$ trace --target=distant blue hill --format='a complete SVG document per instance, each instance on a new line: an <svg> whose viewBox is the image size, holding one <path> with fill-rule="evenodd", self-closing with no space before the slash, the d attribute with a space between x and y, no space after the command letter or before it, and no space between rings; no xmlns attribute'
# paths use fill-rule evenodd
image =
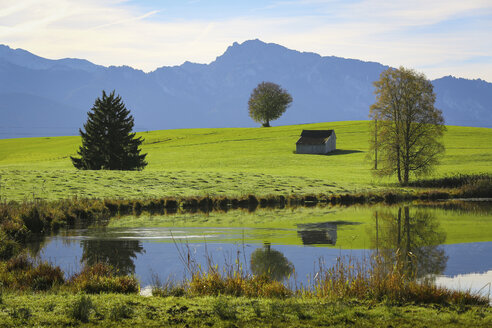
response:
<svg viewBox="0 0 492 328"><path fill-rule="evenodd" d="M247 102L253 88L262 81L270 81L279 84L290 92L294 100L293 104L281 118L271 124L280 125L345 120L367 119L369 106L375 101L372 83L387 66L378 63L334 57L323 57L317 54L294 51L276 44L268 44L258 40L251 40L241 44L235 43L210 64L198 64L187 62L179 66L163 67L148 73L125 66L119 67L104 67L79 59L48 60L20 49L13 49L0 44L0 138L38 136L75 135L86 119L86 114L102 90L116 90L134 116L137 131L161 129L211 127L242 127L259 126L248 117ZM492 84L481 80L469 80L447 76L433 81L437 97L436 106L443 111L447 124L492 127Z"/></svg>

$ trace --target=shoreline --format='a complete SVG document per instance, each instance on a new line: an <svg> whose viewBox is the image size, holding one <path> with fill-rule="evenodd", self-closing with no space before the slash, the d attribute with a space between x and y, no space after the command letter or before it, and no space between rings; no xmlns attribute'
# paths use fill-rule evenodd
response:
<svg viewBox="0 0 492 328"><path fill-rule="evenodd" d="M5 224L0 229L5 231L25 228L22 234L26 239L30 233L48 233L52 231L57 231L61 228L84 227L117 216L133 215L139 216L145 213L152 215L164 215L180 213L197 213L226 212L230 210L244 210L252 212L258 209L274 209L322 206L344 206L384 204L391 205L412 202L465 202L469 203L486 202L492 200L488 191L483 194L474 193L472 198L458 189L448 190L427 189L419 191L397 190L392 189L373 193L319 194L305 195L278 195L256 196L251 194L240 197L214 196L146 198L140 199L88 199L74 198L51 201L36 199L38 200L19 202L13 201L0 203L0 222L11 222L10 226Z"/></svg>

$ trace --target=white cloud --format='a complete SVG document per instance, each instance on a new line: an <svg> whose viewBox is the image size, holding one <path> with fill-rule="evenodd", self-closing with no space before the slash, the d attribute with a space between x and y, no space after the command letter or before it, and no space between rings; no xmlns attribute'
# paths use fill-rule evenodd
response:
<svg viewBox="0 0 492 328"><path fill-rule="evenodd" d="M472 0L468 1L373 1L365 0L354 3L332 0L279 1L273 4L277 9L268 8L257 11L254 16L236 16L219 20L200 19L188 20L184 12L181 17L170 18L159 8L142 9L117 0L84 1L70 0L30 0L22 1L0 0L0 42L25 49L47 58L78 57L85 58L102 65L128 65L148 71L164 65L177 65L187 60L206 63L213 60L235 41L259 38L267 42L275 42L297 50L318 52L323 55L331 55L375 61L392 66L404 65L423 71L431 78L452 74L470 78L482 77L492 82L492 60L482 62L479 67L472 59L487 56L492 53L492 42L488 32L492 30L492 6L489 1ZM302 15L293 14L303 7ZM439 28L439 23L450 25Z"/></svg>
<svg viewBox="0 0 492 328"><path fill-rule="evenodd" d="M139 16L115 21L98 26L97 26L92 29L99 29L111 26L124 24L127 23L134 22L140 20L142 20L158 13L159 13L159 10L154 10Z"/></svg>

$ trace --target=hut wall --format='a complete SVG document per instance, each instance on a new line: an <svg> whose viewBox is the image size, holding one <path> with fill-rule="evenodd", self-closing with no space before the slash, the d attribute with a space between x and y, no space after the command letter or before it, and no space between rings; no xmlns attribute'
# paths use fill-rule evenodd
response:
<svg viewBox="0 0 492 328"><path fill-rule="evenodd" d="M332 132L332 134L326 143L326 149L325 153L327 153L336 150L336 136L334 132Z"/></svg>
<svg viewBox="0 0 492 328"><path fill-rule="evenodd" d="M296 153L299 154L322 154L326 153L326 148L324 144L322 145L296 145Z"/></svg>

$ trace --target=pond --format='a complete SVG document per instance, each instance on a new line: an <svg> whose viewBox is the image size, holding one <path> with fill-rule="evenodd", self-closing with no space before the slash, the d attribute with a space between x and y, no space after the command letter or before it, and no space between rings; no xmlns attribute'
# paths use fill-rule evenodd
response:
<svg viewBox="0 0 492 328"><path fill-rule="evenodd" d="M418 277L431 279L437 283L455 289L470 289L489 296L492 274L492 202L449 202L429 205L324 207L246 211L237 210L224 213L217 212L158 216L116 217L102 225L81 229L64 230L55 235L42 238L30 244L29 248L32 255L60 266L69 275L76 273L86 263L107 262L123 273L135 274L143 287L153 284L156 280L165 281L169 279L181 280L189 274L187 268L190 262L205 267L209 261L222 267L233 265L238 261L250 272L259 273L267 271L277 279L292 285L308 285L321 264L326 267L332 266L339 256L351 261L365 262L375 253L390 261L398 254L406 254Z"/></svg>

